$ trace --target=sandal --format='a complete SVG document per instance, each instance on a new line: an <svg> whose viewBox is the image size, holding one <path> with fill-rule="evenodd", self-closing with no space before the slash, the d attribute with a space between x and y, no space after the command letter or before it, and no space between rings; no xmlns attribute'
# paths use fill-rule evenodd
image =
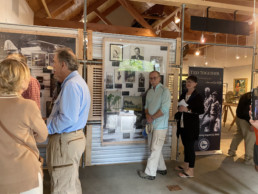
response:
<svg viewBox="0 0 258 194"><path fill-rule="evenodd" d="M178 177L185 178L193 178L195 176L192 176L183 171L184 172L177 174L180 176Z"/></svg>
<svg viewBox="0 0 258 194"><path fill-rule="evenodd" d="M184 169L184 168L180 166L176 166L178 167L175 167L175 170L179 171L183 171Z"/></svg>

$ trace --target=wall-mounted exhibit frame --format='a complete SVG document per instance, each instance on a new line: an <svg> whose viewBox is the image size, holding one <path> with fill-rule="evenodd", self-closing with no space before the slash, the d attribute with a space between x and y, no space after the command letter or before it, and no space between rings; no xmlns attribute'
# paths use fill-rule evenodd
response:
<svg viewBox="0 0 258 194"><path fill-rule="evenodd" d="M41 89L41 112L43 117L47 117L47 108L52 100L51 91L51 85L55 85L52 83L51 75L52 71L49 71L46 67L53 64L53 56L54 51L58 48L65 47L69 47L76 53L78 58L82 57L82 51L80 43L79 38L81 31L79 30L68 30L56 28L35 27L29 26L24 26L4 24L0 24L0 46L0 60L3 60L8 54L13 53L20 53L27 57L27 63L31 71L31 75L36 78L40 81Z"/></svg>
<svg viewBox="0 0 258 194"><path fill-rule="evenodd" d="M103 145L114 144L142 143L146 142L142 134L145 123L144 112L144 97L147 91L150 86L149 81L149 72L156 70L160 72L165 86L167 85L167 77L168 69L170 44L162 42L130 40L126 39L104 38L103 41L103 91L102 97L103 101L102 128L101 140ZM113 51L112 47L118 49L119 54L123 54L119 58L119 60L113 60Z"/></svg>
<svg viewBox="0 0 258 194"><path fill-rule="evenodd" d="M247 92L247 84L248 78L236 78L235 80L234 78L233 85L233 91L234 95L239 97L245 93Z"/></svg>

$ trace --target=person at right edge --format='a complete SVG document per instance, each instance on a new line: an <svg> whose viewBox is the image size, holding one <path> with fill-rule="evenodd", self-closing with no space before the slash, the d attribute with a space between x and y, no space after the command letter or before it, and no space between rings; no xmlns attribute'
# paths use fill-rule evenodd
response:
<svg viewBox="0 0 258 194"><path fill-rule="evenodd" d="M90 105L91 101L89 89L84 79L80 75L77 70L78 66L77 58L71 49L67 48L62 48L55 51L53 70L55 79L61 83L61 90L55 102L51 113L47 121L47 125L49 133L49 139L47 149L47 163L48 169L51 179L51 194L81 194L82 192L81 184L79 178L79 165L81 157L85 149L86 139L83 130L87 122Z"/></svg>
<svg viewBox="0 0 258 194"><path fill-rule="evenodd" d="M184 99L188 105L187 107L183 106L178 106L178 111L175 115L175 119L177 120L177 137L181 136L181 138L184 148L184 163L176 167L175 170L183 171L178 174L182 178L194 177L195 155L194 145L196 140L198 140L200 127L199 122L199 115L204 113L204 102L202 96L196 91L197 81L197 77L192 75L187 78L186 85L187 90L181 94L179 101Z"/></svg>
<svg viewBox="0 0 258 194"><path fill-rule="evenodd" d="M151 153L148 159L147 164L145 171L138 171L138 175L142 178L151 180L155 179L157 173L164 175L166 175L167 171L166 167L162 153L162 150L166 136L167 130L168 128L169 110L171 103L171 95L169 89L165 87L160 83L161 79L160 73L157 71L152 71L149 75L149 79L151 84L151 88L148 91L146 98L145 111L147 122L153 126L153 130L152 133L148 134L148 139L150 143Z"/></svg>
<svg viewBox="0 0 258 194"><path fill-rule="evenodd" d="M237 129L235 134L234 135L230 145L230 149L228 151L228 155L232 157L236 156L236 151L239 145L244 138L245 148L245 157L244 155L245 164L250 165L254 164L253 163L253 146L255 142L254 130L252 126L249 122L250 118L249 114L249 110L251 103L251 92L250 92L243 94L240 99L236 110L236 121Z"/></svg>

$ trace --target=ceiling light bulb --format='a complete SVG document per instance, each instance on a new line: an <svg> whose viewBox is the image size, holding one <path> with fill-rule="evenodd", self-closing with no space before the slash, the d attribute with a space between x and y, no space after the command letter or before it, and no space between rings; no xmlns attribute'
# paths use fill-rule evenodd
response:
<svg viewBox="0 0 258 194"><path fill-rule="evenodd" d="M239 55L236 55L236 58L237 60L241 58L240 57Z"/></svg>
<svg viewBox="0 0 258 194"><path fill-rule="evenodd" d="M200 51L198 49L195 53L196 56L199 56L200 55Z"/></svg>
<svg viewBox="0 0 258 194"><path fill-rule="evenodd" d="M180 22L180 19L176 14L175 18L175 22L176 24Z"/></svg>
<svg viewBox="0 0 258 194"><path fill-rule="evenodd" d="M205 63L206 67L208 64L207 60Z"/></svg>
<svg viewBox="0 0 258 194"><path fill-rule="evenodd" d="M204 35L202 33L200 41L201 43L205 43L206 40L205 39Z"/></svg>

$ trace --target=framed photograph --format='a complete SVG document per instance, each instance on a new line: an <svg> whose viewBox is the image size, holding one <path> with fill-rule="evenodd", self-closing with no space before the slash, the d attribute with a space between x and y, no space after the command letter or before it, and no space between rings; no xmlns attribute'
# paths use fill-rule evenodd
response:
<svg viewBox="0 0 258 194"><path fill-rule="evenodd" d="M139 60L144 60L144 47L136 46L132 45L131 48L130 52L131 56L130 58L132 59Z"/></svg>
<svg viewBox="0 0 258 194"><path fill-rule="evenodd" d="M109 89L113 89L113 83L114 79L112 78L114 78L114 74L112 73L107 73L106 76L106 88Z"/></svg>
<svg viewBox="0 0 258 194"><path fill-rule="evenodd" d="M126 110L142 111L142 97L140 96L124 96L123 99L123 109Z"/></svg>
<svg viewBox="0 0 258 194"><path fill-rule="evenodd" d="M138 76L138 87L145 87L145 77L143 73L140 73Z"/></svg>
<svg viewBox="0 0 258 194"><path fill-rule="evenodd" d="M123 45L121 44L110 44L110 61L122 61L123 59Z"/></svg>
<svg viewBox="0 0 258 194"><path fill-rule="evenodd" d="M233 92L235 96L240 96L245 93L247 92L247 84L248 78L236 78L235 80L234 78L233 87Z"/></svg>
<svg viewBox="0 0 258 194"><path fill-rule="evenodd" d="M107 109L105 110L108 112L115 112L119 111L120 108L121 110L121 92L119 91L107 91L106 94Z"/></svg>
<svg viewBox="0 0 258 194"><path fill-rule="evenodd" d="M42 67L46 65L46 54L44 53L32 53L32 66Z"/></svg>
<svg viewBox="0 0 258 194"><path fill-rule="evenodd" d="M119 70L117 67L114 72L115 78L114 82L115 80L115 84L122 84L123 82L123 75L122 77L123 73L124 72L119 71Z"/></svg>
<svg viewBox="0 0 258 194"><path fill-rule="evenodd" d="M225 95L228 91L228 83L223 83L223 95Z"/></svg>
<svg viewBox="0 0 258 194"><path fill-rule="evenodd" d="M150 56L150 61L153 65L155 71L157 71L161 73L163 73L163 57L161 56Z"/></svg>
<svg viewBox="0 0 258 194"><path fill-rule="evenodd" d="M126 71L124 72L125 82L135 82L135 71Z"/></svg>
<svg viewBox="0 0 258 194"><path fill-rule="evenodd" d="M48 53L48 65L53 67L54 61L54 59L55 53Z"/></svg>

